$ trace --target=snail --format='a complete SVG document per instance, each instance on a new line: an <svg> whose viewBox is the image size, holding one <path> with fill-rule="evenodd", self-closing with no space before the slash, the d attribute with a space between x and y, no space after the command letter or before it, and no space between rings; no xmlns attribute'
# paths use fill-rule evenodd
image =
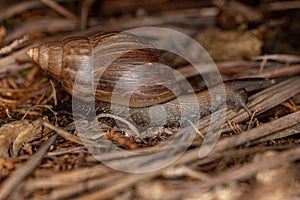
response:
<svg viewBox="0 0 300 200"><path fill-rule="evenodd" d="M196 102L190 93L180 96L184 105L179 104L176 98L181 92L176 79L172 70L167 67L162 55L153 46L137 36L126 33L102 33L88 37L74 37L63 40L43 44L30 48L27 53L42 69L46 71L54 78L61 82L66 91L83 101L89 101L91 86L95 85L95 94L97 110L100 112L110 112L111 103L118 106L114 114L121 115L127 104L129 105L130 118L137 124L143 126L149 125L152 119L151 125L161 125L161 113L159 112L150 119L149 111L158 111L164 109L166 124L173 124L192 118L198 118L207 115L223 106L228 106L236 109L245 108L248 113L251 111L246 107L247 95L241 88L247 85L230 82L216 85L207 90L196 92ZM225 91L217 105L213 107L211 101L212 95L219 95L223 93L219 91ZM199 110L197 114L193 112Z"/></svg>

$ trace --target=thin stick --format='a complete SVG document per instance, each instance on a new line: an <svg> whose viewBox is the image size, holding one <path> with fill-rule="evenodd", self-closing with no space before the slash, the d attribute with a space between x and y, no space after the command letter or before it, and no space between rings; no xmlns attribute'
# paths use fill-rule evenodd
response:
<svg viewBox="0 0 300 200"><path fill-rule="evenodd" d="M271 54L267 55L264 55L255 57L254 60L262 60L262 61L266 59L268 60L272 60L280 62L295 63L299 63L300 61L300 56L296 55L284 54Z"/></svg>
<svg viewBox="0 0 300 200"><path fill-rule="evenodd" d="M118 120L126 124L130 128L133 133L141 139L143 139L140 133L136 127L131 123L127 120L118 116L112 114L106 113L102 113L98 115L97 118L110 118Z"/></svg>
<svg viewBox="0 0 300 200"><path fill-rule="evenodd" d="M55 124L57 124L57 113L52 109L48 106L46 105L35 105L29 108L28 109L25 113L23 117L20 119L25 119L25 118L30 111L31 110L35 108L42 107L40 108L45 108L51 111L53 114L55 118Z"/></svg>
<svg viewBox="0 0 300 200"><path fill-rule="evenodd" d="M51 8L56 11L60 14L64 16L65 16L65 17L77 22L80 22L80 19L74 14L57 3L51 0L41 0L42 2Z"/></svg>
<svg viewBox="0 0 300 200"><path fill-rule="evenodd" d="M9 195L13 193L14 190L20 182L30 174L33 170L41 161L43 157L46 153L48 149L53 143L56 139L58 135L54 135L44 143L34 155L32 155L30 159L23 165L15 171L13 172L11 176L4 181L1 185L0 190L0 199L5 199L10 196Z"/></svg>
<svg viewBox="0 0 300 200"><path fill-rule="evenodd" d="M95 191L96 192L91 192L87 194L77 198L75 198L76 200L93 199L99 199L100 197L103 199L109 199L115 196L118 192L122 191L126 188L128 188L135 184L139 181L146 180L161 174L161 171L159 170L153 172L145 174L131 174L127 176L124 176L124 178L120 178L116 183L108 187L101 190Z"/></svg>
<svg viewBox="0 0 300 200"><path fill-rule="evenodd" d="M205 137L201 131L189 120L188 121L188 122L199 136L203 139L205 138Z"/></svg>
<svg viewBox="0 0 300 200"><path fill-rule="evenodd" d="M263 160L255 161L244 165L238 168L228 170L220 173L220 174L205 181L193 183L183 191L182 190L178 191L171 195L165 199L182 199L183 196L190 193L198 191L203 188L212 187L219 184L232 182L233 181L242 180L249 177L254 175L259 172L263 170L276 167L288 162L294 161L300 159L300 147L299 147L288 150L281 153L276 154L273 159L268 157Z"/></svg>
<svg viewBox="0 0 300 200"><path fill-rule="evenodd" d="M64 138L71 141L72 142L82 145L83 145L83 144L79 137L75 135L71 134L68 132L47 122L43 121L43 126L44 126L54 131L59 135Z"/></svg>
<svg viewBox="0 0 300 200"><path fill-rule="evenodd" d="M24 35L22 38L14 40L11 44L8 45L1 48L0 51L0 55L7 54L13 51L13 49L14 49L25 42L29 40L29 36L28 35Z"/></svg>
<svg viewBox="0 0 300 200"><path fill-rule="evenodd" d="M52 89L52 94L54 102L54 105L57 106L57 98L55 86L52 80L48 81L50 82Z"/></svg>
<svg viewBox="0 0 300 200"><path fill-rule="evenodd" d="M269 11L276 11L292 9L299 9L300 7L300 1L286 1L282 2L275 2L269 3L267 7Z"/></svg>
<svg viewBox="0 0 300 200"><path fill-rule="evenodd" d="M33 0L35 1L29 1L23 2L16 4L12 5L12 6L7 8L1 9L0 20L6 19L11 17L15 15L23 12L27 10L36 8L41 6L41 3L37 1Z"/></svg>
<svg viewBox="0 0 300 200"><path fill-rule="evenodd" d="M81 19L80 26L81 30L83 30L87 28L88 22L88 14L90 6L93 4L94 0L86 0L82 2L81 15Z"/></svg>

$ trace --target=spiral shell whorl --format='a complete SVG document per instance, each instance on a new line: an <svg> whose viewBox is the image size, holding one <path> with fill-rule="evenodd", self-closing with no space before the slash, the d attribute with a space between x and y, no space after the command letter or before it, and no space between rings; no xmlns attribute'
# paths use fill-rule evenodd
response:
<svg viewBox="0 0 300 200"><path fill-rule="evenodd" d="M175 98L179 94L180 90L171 68L164 66L164 62L160 53L151 45L139 37L125 33L107 33L95 35L90 37L77 37L69 38L64 40L40 45L29 49L28 55L46 71L60 82L70 94L84 101L89 101L91 96L91 86L96 86L96 90L95 95L98 100L120 104L127 105L129 100L129 106L136 107L144 107L165 102ZM112 102L112 94L117 96ZM76 88L73 87L76 80Z"/></svg>
<svg viewBox="0 0 300 200"><path fill-rule="evenodd" d="M31 48L27 51L27 53L35 62L39 64L41 68L50 74L51 76L60 81L61 77L61 73L62 55L63 50L62 43L58 41L57 42L53 42L39 45Z"/></svg>

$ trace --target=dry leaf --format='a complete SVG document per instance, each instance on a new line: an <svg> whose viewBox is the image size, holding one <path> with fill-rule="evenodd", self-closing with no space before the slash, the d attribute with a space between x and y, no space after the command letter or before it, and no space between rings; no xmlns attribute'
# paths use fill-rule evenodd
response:
<svg viewBox="0 0 300 200"><path fill-rule="evenodd" d="M41 136L42 130L42 128L40 120L31 121L25 120L21 120L17 121L14 121L7 124L1 126L0 129L0 157L5 158L11 157L10 156L10 147L12 143L12 151L11 156L15 157L17 156L20 149L23 144L31 141Z"/></svg>

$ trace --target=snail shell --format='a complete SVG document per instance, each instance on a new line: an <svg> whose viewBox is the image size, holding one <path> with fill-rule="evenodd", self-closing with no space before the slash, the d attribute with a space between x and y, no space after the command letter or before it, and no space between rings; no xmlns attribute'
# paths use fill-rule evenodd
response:
<svg viewBox="0 0 300 200"><path fill-rule="evenodd" d="M59 41L42 44L29 49L27 54L46 71L63 85L68 92L81 100L85 101L94 100L89 98L91 95L91 87L95 89L95 95L96 99L106 102L112 102L112 95L118 98L113 98L115 104L128 105L128 98L130 107L144 107L165 102L175 98L180 92L177 82L172 71L169 67L165 67L163 58L158 51L142 39L136 36L126 33L104 33L89 37L74 37ZM76 80L76 88L73 87Z"/></svg>

